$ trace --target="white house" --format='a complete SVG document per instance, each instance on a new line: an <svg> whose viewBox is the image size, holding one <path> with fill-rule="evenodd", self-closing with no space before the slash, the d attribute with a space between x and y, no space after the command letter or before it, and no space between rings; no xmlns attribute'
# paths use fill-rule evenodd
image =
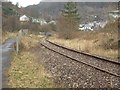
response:
<svg viewBox="0 0 120 90"><path fill-rule="evenodd" d="M118 10L113 11L109 12L109 16L113 17L114 18L119 18L120 16L120 11Z"/></svg>
<svg viewBox="0 0 120 90"><path fill-rule="evenodd" d="M89 24L80 24L79 26L79 30L88 31L93 31L93 25L88 23Z"/></svg>
<svg viewBox="0 0 120 90"><path fill-rule="evenodd" d="M79 30L87 31L91 31L96 30L100 28L104 28L108 22L109 21L104 21L100 22L92 21L94 22L90 22L86 24L80 24L79 26Z"/></svg>
<svg viewBox="0 0 120 90"><path fill-rule="evenodd" d="M40 23L40 20L35 18L32 18L32 23Z"/></svg>
<svg viewBox="0 0 120 90"><path fill-rule="evenodd" d="M49 22L48 23L48 24L52 24L56 25L56 21L52 20Z"/></svg>
<svg viewBox="0 0 120 90"><path fill-rule="evenodd" d="M107 25L108 21L104 21L106 22L101 22L99 26L102 28L103 28Z"/></svg>
<svg viewBox="0 0 120 90"><path fill-rule="evenodd" d="M29 17L25 16L27 15L22 15L24 16L21 16L19 20L22 22L29 22L30 21Z"/></svg>
<svg viewBox="0 0 120 90"><path fill-rule="evenodd" d="M40 25L46 25L48 23L44 20L46 19L40 19Z"/></svg>
<svg viewBox="0 0 120 90"><path fill-rule="evenodd" d="M32 18L32 23L37 23L41 25L46 25L48 23L44 20L46 19L38 18Z"/></svg>

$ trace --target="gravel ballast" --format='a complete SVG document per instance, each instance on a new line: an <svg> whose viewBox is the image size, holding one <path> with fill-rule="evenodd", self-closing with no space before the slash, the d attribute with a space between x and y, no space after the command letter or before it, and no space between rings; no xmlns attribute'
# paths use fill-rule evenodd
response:
<svg viewBox="0 0 120 90"><path fill-rule="evenodd" d="M39 44L34 50L36 52L36 56L40 57L41 58L38 62L43 65L48 72L52 74L52 76L51 76L54 80L54 81L59 87L70 88L75 88L79 87L80 88L118 88L119 86L119 79L114 76L108 74L95 69L91 67L81 63L76 62L68 58L54 52L47 49Z"/></svg>

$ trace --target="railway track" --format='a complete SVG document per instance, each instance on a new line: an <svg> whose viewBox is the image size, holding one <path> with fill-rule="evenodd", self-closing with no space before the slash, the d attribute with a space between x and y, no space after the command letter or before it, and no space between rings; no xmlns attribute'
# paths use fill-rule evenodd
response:
<svg viewBox="0 0 120 90"><path fill-rule="evenodd" d="M105 73L109 74L116 77L120 78L119 67L120 69L120 62L114 61L110 59L100 58L102 57L95 56L85 53L81 52L65 47L52 42L48 40L44 41L46 42L41 43L41 45L48 49L61 55L71 59L74 61L79 62L77 63L82 63L93 68Z"/></svg>
<svg viewBox="0 0 120 90"><path fill-rule="evenodd" d="M48 40L45 40L48 42L54 45L68 50L72 51L76 53L82 54L88 56L98 59L109 62L120 65L120 64L119 60L114 60L107 58L94 55L90 54L91 53L86 53L81 51L81 52L77 50L73 49L60 45L56 43L54 43Z"/></svg>

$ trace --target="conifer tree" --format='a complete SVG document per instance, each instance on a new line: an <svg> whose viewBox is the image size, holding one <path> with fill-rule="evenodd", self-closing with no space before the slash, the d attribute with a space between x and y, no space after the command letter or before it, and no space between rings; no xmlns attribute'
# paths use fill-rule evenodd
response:
<svg viewBox="0 0 120 90"><path fill-rule="evenodd" d="M64 17L68 17L70 20L70 18L73 19L78 22L80 21L80 18L77 7L75 2L68 2L64 7L64 11L63 9L62 14Z"/></svg>

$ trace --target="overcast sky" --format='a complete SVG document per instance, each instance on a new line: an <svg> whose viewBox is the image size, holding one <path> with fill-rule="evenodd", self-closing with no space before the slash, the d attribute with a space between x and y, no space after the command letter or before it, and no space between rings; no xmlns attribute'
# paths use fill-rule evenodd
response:
<svg viewBox="0 0 120 90"><path fill-rule="evenodd" d="M26 7L26 6L30 5L37 4L41 1L48 2L64 2L71 1L84 2L118 2L120 0L9 0L13 2L13 4L16 4L18 2L20 6Z"/></svg>
<svg viewBox="0 0 120 90"><path fill-rule="evenodd" d="M9 0L14 4L16 4L18 2L20 6L21 6L25 7L29 5L37 4L42 0Z"/></svg>

